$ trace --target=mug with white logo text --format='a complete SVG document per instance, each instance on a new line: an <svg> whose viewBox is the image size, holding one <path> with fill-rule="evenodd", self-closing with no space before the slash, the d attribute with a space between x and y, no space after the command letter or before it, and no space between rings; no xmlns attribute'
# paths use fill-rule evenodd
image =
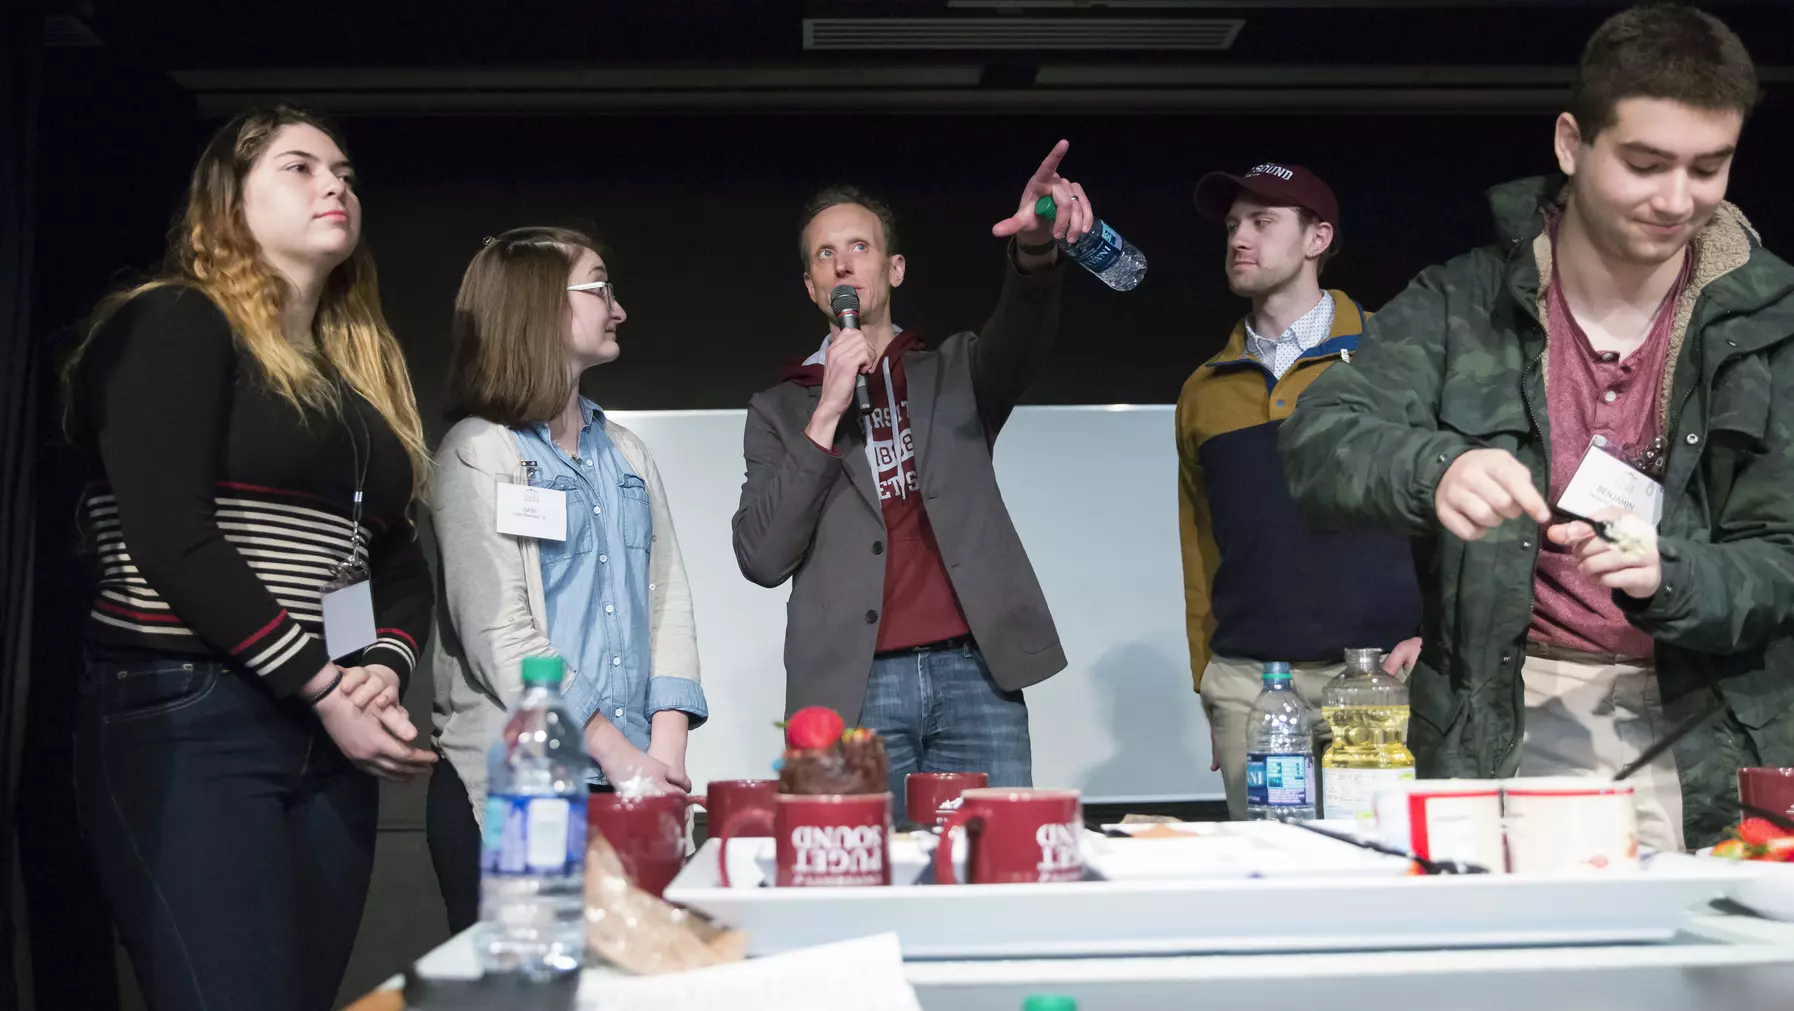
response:
<svg viewBox="0 0 1794 1011"><path fill-rule="evenodd" d="M762 809L742 809L720 828L718 855L723 887L730 887L726 856L728 841L756 825L769 826L775 839L777 887L846 887L888 885L892 882L889 846L892 817L891 794L885 793L850 795L777 795L771 814Z"/></svg>
<svg viewBox="0 0 1794 1011"><path fill-rule="evenodd" d="M961 794L961 807L944 823L934 857L937 883L956 884L951 856L953 832L963 831L967 838L966 877L971 884L1076 882L1085 879L1080 840L1083 829L1081 799L1076 789L984 788L967 790Z"/></svg>

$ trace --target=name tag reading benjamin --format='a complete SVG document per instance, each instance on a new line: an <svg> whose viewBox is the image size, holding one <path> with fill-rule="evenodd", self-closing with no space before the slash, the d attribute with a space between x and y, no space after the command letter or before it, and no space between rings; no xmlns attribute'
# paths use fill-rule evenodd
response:
<svg viewBox="0 0 1794 1011"><path fill-rule="evenodd" d="M1593 516L1603 509L1616 508L1628 511L1646 520L1654 527L1660 523L1663 505L1663 489L1661 484L1597 446L1591 444L1558 503L1559 508L1580 516Z"/></svg>
<svg viewBox="0 0 1794 1011"><path fill-rule="evenodd" d="M557 490L499 481L496 488L497 533L553 541L565 541L567 528L566 493Z"/></svg>

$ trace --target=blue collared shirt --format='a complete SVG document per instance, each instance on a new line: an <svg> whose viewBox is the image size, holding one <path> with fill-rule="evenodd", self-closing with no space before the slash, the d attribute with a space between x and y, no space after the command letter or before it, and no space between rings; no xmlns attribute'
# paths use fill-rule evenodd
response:
<svg viewBox="0 0 1794 1011"><path fill-rule="evenodd" d="M647 486L604 431L602 409L581 397L585 417L575 457L554 442L546 422L512 430L523 458L536 464L531 484L566 493L568 538L563 542L539 540L541 575L546 598L548 639L570 668L561 690L568 710L582 727L596 715L607 719L637 748L647 750L653 714L667 710L685 712L694 728L707 719L706 701L700 683L683 677L653 677L651 663L649 556L654 535Z"/></svg>

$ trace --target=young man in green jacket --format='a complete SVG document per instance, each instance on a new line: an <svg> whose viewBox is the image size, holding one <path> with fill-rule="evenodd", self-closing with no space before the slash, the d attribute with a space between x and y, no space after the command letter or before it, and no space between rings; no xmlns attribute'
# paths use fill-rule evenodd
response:
<svg viewBox="0 0 1794 1011"><path fill-rule="evenodd" d="M1676 747L1635 775L1641 842L1670 850L1712 843L1737 816L1736 769L1794 762L1794 270L1766 249L1739 209L1723 200L1734 149L1758 91L1754 67L1739 38L1717 20L1693 8L1661 5L1628 9L1605 22L1587 44L1569 110L1557 119L1554 151L1563 176L1508 184L1490 191L1501 242L1426 270L1372 321L1354 368L1329 370L1304 396L1279 439L1293 493L1318 523L1376 526L1424 538L1431 581L1421 657L1411 679L1411 742L1423 776L1610 775L1683 720L1712 715ZM1631 511L1643 536L1633 545L1611 543L1575 516L1612 521Z"/></svg>

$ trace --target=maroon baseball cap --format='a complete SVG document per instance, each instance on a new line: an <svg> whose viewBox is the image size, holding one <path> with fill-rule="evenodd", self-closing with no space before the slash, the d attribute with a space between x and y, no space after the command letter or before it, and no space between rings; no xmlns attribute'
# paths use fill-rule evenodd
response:
<svg viewBox="0 0 1794 1011"><path fill-rule="evenodd" d="M1241 175L1211 172L1199 181L1194 194L1195 207L1201 215L1214 220L1224 220L1236 197L1244 191L1272 206L1290 206L1304 208L1338 229L1338 206L1333 191L1325 182L1304 167L1279 163L1260 163Z"/></svg>

